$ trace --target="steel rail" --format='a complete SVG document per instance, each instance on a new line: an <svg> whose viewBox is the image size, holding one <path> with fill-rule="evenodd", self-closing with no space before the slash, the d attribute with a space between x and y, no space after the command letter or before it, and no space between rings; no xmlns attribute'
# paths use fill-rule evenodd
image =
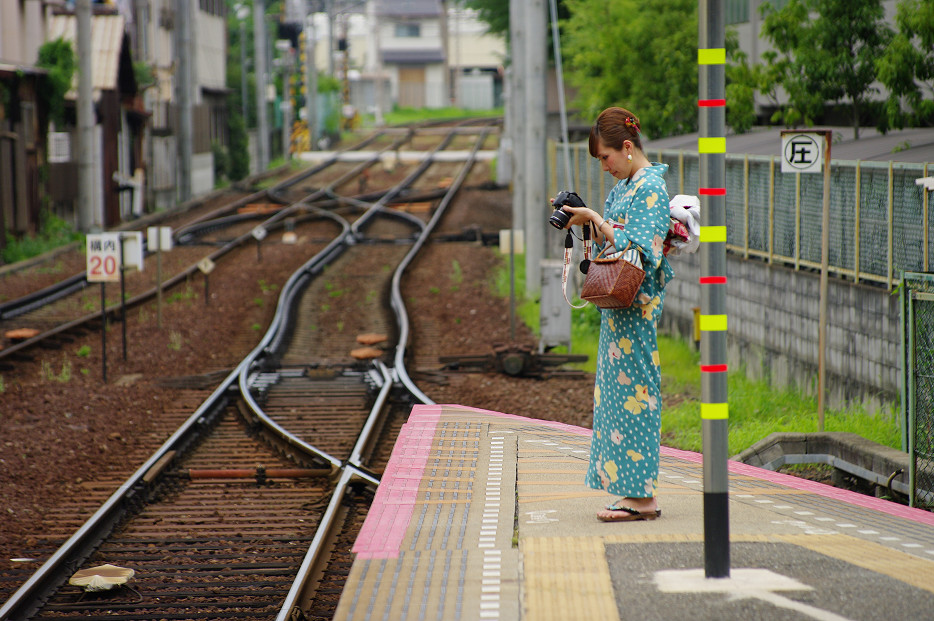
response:
<svg viewBox="0 0 934 621"><path fill-rule="evenodd" d="M488 127L482 134L476 143L461 170L430 219L423 234L415 243L407 255L403 258L392 279L391 302L399 322L399 342L396 348L396 354L394 364L394 371L399 381L424 404L432 405L436 403L422 392L409 377L404 362L410 328L404 301L401 292L401 279L404 271L419 251L445 212L452 199L456 194L476 160L476 154L490 131Z"/></svg>

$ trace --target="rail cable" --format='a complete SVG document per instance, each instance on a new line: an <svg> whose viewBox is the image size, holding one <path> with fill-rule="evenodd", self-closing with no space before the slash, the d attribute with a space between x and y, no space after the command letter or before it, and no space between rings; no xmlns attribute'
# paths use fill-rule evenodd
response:
<svg viewBox="0 0 934 621"><path fill-rule="evenodd" d="M247 420L260 425L263 433L287 448L283 453L292 461L322 465L335 476L334 489L311 544L278 616L283 619L295 612L299 595L306 589L310 568L320 562L319 555L337 519L337 512L349 487L359 483L371 486L378 485L378 474L363 464L363 449L369 442L394 385L400 381L412 397L425 403L432 403L409 379L404 367L405 347L410 326L398 288L402 273L424 242L464 180L486 135L484 131L456 180L449 188L427 224L408 215L385 210L391 199L410 185L431 165L433 154L402 182L368 207L358 200L334 199L366 209L352 224L340 216L306 203L300 206L308 217L333 219L340 222L341 233L291 277L281 293L275 317L261 342L220 384L184 423L95 513L13 596L0 611L0 620L27 618L57 585L64 583L75 568L92 555L93 551L153 483L171 473L171 468L235 402ZM342 459L316 447L294 434L267 415L256 398L256 386L277 362L290 330L290 319L302 291L312 279L345 250L362 242L365 228L386 217L398 219L419 231L409 251L392 274L392 306L400 332L392 371L378 360L362 376L364 381L378 389L378 394L349 455ZM434 153L449 143L449 139L443 142ZM272 225L282 224L281 216Z"/></svg>

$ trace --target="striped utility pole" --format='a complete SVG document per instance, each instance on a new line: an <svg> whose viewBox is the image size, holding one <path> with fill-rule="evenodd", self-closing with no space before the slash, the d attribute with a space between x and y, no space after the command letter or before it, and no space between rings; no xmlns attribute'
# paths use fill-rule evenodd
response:
<svg viewBox="0 0 934 621"><path fill-rule="evenodd" d="M702 391L701 410L703 440L705 573L707 578L728 578L730 570L727 456L728 450L728 423L726 278L725 141L725 22L723 12L723 0L699 0L699 140L701 215L700 241L701 277L701 314L700 318Z"/></svg>

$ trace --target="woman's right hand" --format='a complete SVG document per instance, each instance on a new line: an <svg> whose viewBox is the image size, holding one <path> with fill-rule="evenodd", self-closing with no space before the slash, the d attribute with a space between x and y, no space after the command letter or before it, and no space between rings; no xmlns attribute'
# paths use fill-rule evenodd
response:
<svg viewBox="0 0 934 621"><path fill-rule="evenodd" d="M599 215L593 210L587 207L574 207L565 205L560 208L571 216L567 228L571 226L580 226L592 222L596 225L600 219Z"/></svg>

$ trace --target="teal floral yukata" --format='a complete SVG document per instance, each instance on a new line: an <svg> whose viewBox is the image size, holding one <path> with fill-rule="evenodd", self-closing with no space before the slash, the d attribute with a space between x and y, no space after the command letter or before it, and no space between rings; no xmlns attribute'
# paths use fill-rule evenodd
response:
<svg viewBox="0 0 934 621"><path fill-rule="evenodd" d="M669 226L669 200L664 177L668 165L653 164L639 170L631 179L619 181L606 198L603 217L613 220L615 247L621 251L629 241L640 250L646 275L632 307L621 309L601 309L601 323L594 395L593 430L590 463L586 477L587 486L622 497L647 498L655 496L659 465L661 396L660 391L660 367L657 343L657 324L662 311L665 285L675 276L663 251L663 245Z"/></svg>

